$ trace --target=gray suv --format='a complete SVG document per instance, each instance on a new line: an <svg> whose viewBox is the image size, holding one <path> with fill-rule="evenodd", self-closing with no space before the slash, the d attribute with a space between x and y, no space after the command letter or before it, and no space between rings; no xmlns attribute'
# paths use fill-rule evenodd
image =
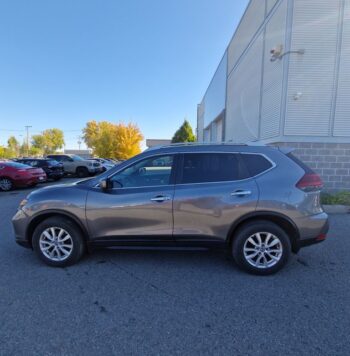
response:
<svg viewBox="0 0 350 356"><path fill-rule="evenodd" d="M291 150L265 146L222 144L215 145L187 144L166 146L148 150L97 177L71 184L51 186L34 191L22 202L13 220L17 244L32 248L47 265L62 267L76 263L86 250L91 251L94 247L137 246L223 247L229 251L237 265L248 272L263 275L271 274L281 269L287 262L291 252L296 253L301 247L323 241L328 230L328 219L320 204L320 191L322 184L321 178L292 155Z"/></svg>

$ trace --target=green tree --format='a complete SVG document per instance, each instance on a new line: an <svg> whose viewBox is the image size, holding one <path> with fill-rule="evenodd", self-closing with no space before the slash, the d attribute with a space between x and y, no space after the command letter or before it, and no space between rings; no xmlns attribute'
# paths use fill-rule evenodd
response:
<svg viewBox="0 0 350 356"><path fill-rule="evenodd" d="M94 155L106 158L127 159L141 152L140 144L143 139L141 132L137 126L131 123L126 125L122 123L115 124L105 121L100 122L90 121L83 130L83 139L87 146L93 150Z"/></svg>
<svg viewBox="0 0 350 356"><path fill-rule="evenodd" d="M19 152L19 150L20 146L18 141L14 136L10 136L7 142L8 146L8 150L13 157L18 156Z"/></svg>
<svg viewBox="0 0 350 356"><path fill-rule="evenodd" d="M172 139L172 143L191 142L195 142L196 140L196 138L194 134L191 126L189 122L185 119L183 124L181 126L175 133Z"/></svg>
<svg viewBox="0 0 350 356"><path fill-rule="evenodd" d="M1 146L0 147L0 159L6 159L11 158L14 156L11 153L8 148Z"/></svg>
<svg viewBox="0 0 350 356"><path fill-rule="evenodd" d="M44 131L43 131L41 135L36 135L32 136L32 147L36 149L35 152L39 152L40 151L44 154L48 154L53 153L64 146L64 135L62 131L62 130L55 128L52 129L48 129Z"/></svg>

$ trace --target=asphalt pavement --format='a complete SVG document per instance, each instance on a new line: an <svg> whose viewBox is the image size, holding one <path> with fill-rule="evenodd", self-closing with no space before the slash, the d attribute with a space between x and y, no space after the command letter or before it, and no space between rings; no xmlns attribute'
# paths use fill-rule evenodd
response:
<svg viewBox="0 0 350 356"><path fill-rule="evenodd" d="M329 239L324 243L304 249L297 256L293 256L287 267L275 276L257 277L242 273L221 251L152 251L100 250L86 257L77 265L62 269L50 268L40 262L31 250L17 246L14 241L11 220L21 199L29 193L29 189L0 194L0 355L244 355L348 355L350 351L350 215L332 215Z"/></svg>

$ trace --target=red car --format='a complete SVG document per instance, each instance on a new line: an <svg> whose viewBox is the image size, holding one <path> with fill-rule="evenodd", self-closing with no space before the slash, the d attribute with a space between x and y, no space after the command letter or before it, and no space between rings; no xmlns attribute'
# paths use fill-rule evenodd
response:
<svg viewBox="0 0 350 356"><path fill-rule="evenodd" d="M22 187L35 186L37 183L46 181L47 177L45 172L40 168L34 168L30 166L15 162L5 161L0 161L0 190L8 191L16 187Z"/></svg>

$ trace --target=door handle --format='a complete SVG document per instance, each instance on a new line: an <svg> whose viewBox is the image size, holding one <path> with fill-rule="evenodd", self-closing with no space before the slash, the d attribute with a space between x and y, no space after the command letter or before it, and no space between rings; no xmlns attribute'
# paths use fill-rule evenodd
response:
<svg viewBox="0 0 350 356"><path fill-rule="evenodd" d="M157 196L153 198L151 198L151 201L156 202L160 202L169 201L171 198L168 196L161 195Z"/></svg>
<svg viewBox="0 0 350 356"><path fill-rule="evenodd" d="M231 196L235 196L242 197L247 196L252 194L252 192L248 190L236 190L236 191L231 193Z"/></svg>

